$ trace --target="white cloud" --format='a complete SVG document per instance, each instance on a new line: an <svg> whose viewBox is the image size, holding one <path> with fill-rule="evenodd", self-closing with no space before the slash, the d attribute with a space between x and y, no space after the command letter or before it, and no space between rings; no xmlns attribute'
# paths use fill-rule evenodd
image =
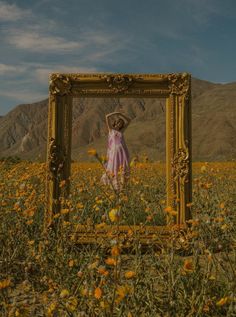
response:
<svg viewBox="0 0 236 317"><path fill-rule="evenodd" d="M0 74L6 76L10 73L17 72L25 72L24 76L20 80L13 77L12 81L8 79L8 85L11 89L5 89L3 84L0 88L0 98L8 98L15 99L15 103L27 103L36 102L44 99L48 97L49 74L54 73L93 73L97 72L97 69L92 67L83 67L75 66L57 65L49 66L45 67L45 65L40 63L21 63L23 64L18 66L10 65L0 64ZM45 90L45 93L42 92Z"/></svg>
<svg viewBox="0 0 236 317"><path fill-rule="evenodd" d="M117 34L104 32L104 33L97 31L88 31L90 32L86 32L83 34L83 38L85 38L88 43L92 43L98 45L110 45L114 40L117 36Z"/></svg>
<svg viewBox="0 0 236 317"><path fill-rule="evenodd" d="M66 36L57 33L62 27L65 32L65 25L62 23L55 20L40 16L39 17L35 15L35 11L23 10L15 5L10 5L0 0L0 20L1 18L1 14L12 23L3 27L1 31L3 41L18 49L34 53L44 53L46 57L49 53L60 54L72 53L80 56L85 61L95 61L100 60L106 56L124 47L129 41L126 35L125 38L119 31L115 32L109 32L109 30L98 30L95 26L92 30L90 25L79 30L72 29L70 33ZM29 18L21 20L19 24L14 24L15 20L28 16ZM41 4L49 0L42 0L37 3ZM68 28L66 32L70 31Z"/></svg>
<svg viewBox="0 0 236 317"><path fill-rule="evenodd" d="M86 51L81 54L80 63L85 63L85 64L97 62L102 61L110 62L114 62L114 54L123 49L128 47L130 45L131 39L129 35L123 36L119 31L115 32L111 32L109 33L106 29L104 32L95 30L86 30L80 37L84 39Z"/></svg>
<svg viewBox="0 0 236 317"><path fill-rule="evenodd" d="M14 4L7 4L6 2L0 1L0 20L3 21L14 21L22 19L31 15L32 14L30 10L25 10L21 9L17 6Z"/></svg>
<svg viewBox="0 0 236 317"><path fill-rule="evenodd" d="M85 67L67 66L57 65L59 66L55 66L46 68L39 68L34 71L35 75L36 78L39 83L44 84L49 82L49 77L50 73L93 73L97 71L96 68L90 67Z"/></svg>
<svg viewBox="0 0 236 317"><path fill-rule="evenodd" d="M73 53L79 61L80 65L79 69L85 69L85 72L92 70L93 71L96 69L92 66L99 61L114 62L114 54L129 46L131 40L129 36L123 37L118 31L116 34L107 32L88 30L82 32L76 36L78 40L69 40L65 38L51 35L46 30L46 26L36 24L30 29L23 25L20 29L12 28L3 31L5 37L5 41L17 48L22 50L26 50L32 53L44 54L45 58L49 54L53 54L57 55L60 54ZM44 69L51 68L51 65L35 65L32 63L32 68L39 68L39 78L45 78L40 82L44 81L46 77L42 75L45 71ZM78 68L74 66L75 72L78 72ZM31 66L25 62L23 62L24 65ZM62 69L66 71L66 68L59 68ZM72 64L72 59L69 63ZM63 61L65 60L63 56Z"/></svg>
<svg viewBox="0 0 236 317"><path fill-rule="evenodd" d="M129 39L126 37L122 37L118 32L117 34L98 31L86 31L76 34L76 39L70 40L60 36L56 36L49 33L46 25L37 25L37 24L29 28L23 25L21 28L9 28L3 31L5 37L5 41L19 49L23 49L35 53L52 53L57 54L74 52L77 55L81 55L82 60L94 60L92 61L101 60L106 55L113 53L118 50L125 47L125 45L129 43Z"/></svg>
<svg viewBox="0 0 236 317"><path fill-rule="evenodd" d="M1 64L0 62L0 75L15 75L20 74L26 71L27 68L23 66L17 65L13 65Z"/></svg>
<svg viewBox="0 0 236 317"><path fill-rule="evenodd" d="M29 63L27 66L27 63L24 63L22 69L26 69L28 72L28 76L21 79L16 79L11 81L10 88L6 89L2 86L0 89L0 99L9 98L17 104L22 103L31 103L40 101L48 98L48 94L49 76L50 73L93 73L97 72L96 68L88 67L82 67L59 65L55 65L51 67L46 68L45 66L43 69L43 64L37 63ZM35 67L39 67L35 69ZM34 71L31 70L34 69Z"/></svg>
<svg viewBox="0 0 236 317"><path fill-rule="evenodd" d="M42 100L48 97L47 95L47 91L45 91L45 94L38 92L37 91L30 88L28 88L17 90L15 86L14 89L4 89L6 90L0 89L0 97L2 97L14 99L18 102L26 103L35 102Z"/></svg>
<svg viewBox="0 0 236 317"><path fill-rule="evenodd" d="M82 48L84 46L83 43L75 41L69 41L61 37L56 36L52 36L35 31L15 30L10 30L6 36L7 41L11 44L20 49L24 49L28 50L32 52L52 52L59 53L73 50Z"/></svg>

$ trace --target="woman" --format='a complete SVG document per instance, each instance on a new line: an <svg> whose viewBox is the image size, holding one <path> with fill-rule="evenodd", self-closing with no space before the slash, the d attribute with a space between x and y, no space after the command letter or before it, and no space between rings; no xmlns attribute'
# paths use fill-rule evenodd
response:
<svg viewBox="0 0 236 317"><path fill-rule="evenodd" d="M115 189L118 190L122 189L123 185L127 181L130 174L130 157L129 152L124 139L123 133L129 124L131 119L119 112L114 112L106 115L106 123L109 131L108 138L107 161L104 165L106 172L102 176L101 180L103 184L110 185ZM118 116L112 124L111 118L117 116Z"/></svg>

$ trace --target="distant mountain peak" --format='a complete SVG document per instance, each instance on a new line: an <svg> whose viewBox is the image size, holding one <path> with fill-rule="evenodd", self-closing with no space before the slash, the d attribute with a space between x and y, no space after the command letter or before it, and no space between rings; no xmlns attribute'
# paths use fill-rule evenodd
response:
<svg viewBox="0 0 236 317"><path fill-rule="evenodd" d="M121 109L133 119L125 134L126 141L132 156L146 152L150 159L159 160L165 159L165 101L161 99L127 98L74 98L72 121L72 157L76 160L87 160L87 148L93 144L101 153L106 154L107 138L107 128L105 122L105 114ZM236 157L236 83L229 83L225 84L213 83L196 78L192 78L192 126L193 148L193 160L230 160ZM20 104L4 116L0 116L0 140L1 156L17 155L23 158L34 159L39 158L46 159L47 126L48 108L48 98L32 104Z"/></svg>

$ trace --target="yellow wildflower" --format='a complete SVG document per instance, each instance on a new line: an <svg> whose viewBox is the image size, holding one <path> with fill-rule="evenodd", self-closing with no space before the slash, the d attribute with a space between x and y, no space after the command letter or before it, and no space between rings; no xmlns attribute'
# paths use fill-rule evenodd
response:
<svg viewBox="0 0 236 317"><path fill-rule="evenodd" d="M225 208L225 203L223 202L221 203L220 204L220 208L223 209Z"/></svg>
<svg viewBox="0 0 236 317"><path fill-rule="evenodd" d="M223 224L221 227L222 230L226 230L230 227L226 224Z"/></svg>
<svg viewBox="0 0 236 317"><path fill-rule="evenodd" d="M117 260L116 260L113 258L107 258L105 261L106 264L108 265L115 266L117 264Z"/></svg>
<svg viewBox="0 0 236 317"><path fill-rule="evenodd" d="M109 213L109 219L113 222L117 222L119 219L120 213L119 215L119 210L117 208L113 208Z"/></svg>
<svg viewBox="0 0 236 317"><path fill-rule="evenodd" d="M127 233L128 236L132 236L133 234L133 232L130 228Z"/></svg>
<svg viewBox="0 0 236 317"><path fill-rule="evenodd" d="M120 253L120 248L116 245L112 247L111 251L111 255L114 256L114 257L119 255Z"/></svg>
<svg viewBox="0 0 236 317"><path fill-rule="evenodd" d="M88 155L95 156L97 156L97 151L94 149L89 149L88 151Z"/></svg>
<svg viewBox="0 0 236 317"><path fill-rule="evenodd" d="M205 186L204 187L207 189L211 188L213 184L211 183L207 183L203 185Z"/></svg>
<svg viewBox="0 0 236 317"><path fill-rule="evenodd" d="M68 263L69 268L70 267L73 267L74 265L74 260L72 259L70 259Z"/></svg>
<svg viewBox="0 0 236 317"><path fill-rule="evenodd" d="M128 279L134 278L133 277L137 274L133 271L127 271L125 274L125 278Z"/></svg>
<svg viewBox="0 0 236 317"><path fill-rule="evenodd" d="M106 301L101 301L100 304L101 308L105 309L109 307L109 303Z"/></svg>
<svg viewBox="0 0 236 317"><path fill-rule="evenodd" d="M82 271L78 271L77 274L77 276L81 278L83 276L83 272Z"/></svg>
<svg viewBox="0 0 236 317"><path fill-rule="evenodd" d="M68 208L65 208L61 209L60 213L61 211L61 214L65 214L69 213L70 210Z"/></svg>
<svg viewBox="0 0 236 317"><path fill-rule="evenodd" d="M204 164L201 168L201 172L205 172L206 170L206 166Z"/></svg>
<svg viewBox="0 0 236 317"><path fill-rule="evenodd" d="M27 217L33 217L35 213L36 209L36 207L32 207L34 208L30 208L28 209L23 211L23 215Z"/></svg>
<svg viewBox="0 0 236 317"><path fill-rule="evenodd" d="M103 164L107 162L107 157L103 155L101 157L101 161Z"/></svg>
<svg viewBox="0 0 236 317"><path fill-rule="evenodd" d="M99 263L99 262L97 259L96 261L88 265L89 270L90 269L94 269L97 268L97 267Z"/></svg>
<svg viewBox="0 0 236 317"><path fill-rule="evenodd" d="M109 274L109 272L102 266L101 266L97 269L98 273L99 273L104 276L108 276Z"/></svg>
<svg viewBox="0 0 236 317"><path fill-rule="evenodd" d="M63 181L60 181L59 187L64 187L66 183L66 180L61 180Z"/></svg>
<svg viewBox="0 0 236 317"><path fill-rule="evenodd" d="M153 216L150 215L146 217L146 219L149 223L153 218Z"/></svg>
<svg viewBox="0 0 236 317"><path fill-rule="evenodd" d="M53 316L53 314L52 314L54 310L55 310L57 306L57 301L56 303L55 301L51 303L47 310L48 316Z"/></svg>
<svg viewBox="0 0 236 317"><path fill-rule="evenodd" d="M169 206L165 208L164 211L169 214L173 216L177 215L177 211L173 210L174 209L170 206Z"/></svg>
<svg viewBox="0 0 236 317"><path fill-rule="evenodd" d="M32 218L31 220L26 221L26 224L29 225L33 223L33 222Z"/></svg>
<svg viewBox="0 0 236 317"><path fill-rule="evenodd" d="M68 299L66 303L66 308L71 312L75 311L77 307L78 303L78 301L76 297L72 296L69 298Z"/></svg>
<svg viewBox="0 0 236 317"><path fill-rule="evenodd" d="M3 206L7 206L7 202L3 200L1 204Z"/></svg>
<svg viewBox="0 0 236 317"><path fill-rule="evenodd" d="M223 222L224 220L224 218L222 217L216 217L215 219L214 217L214 222Z"/></svg>
<svg viewBox="0 0 236 317"><path fill-rule="evenodd" d="M82 288L81 291L81 295L83 296L87 296L88 294L88 289L86 288Z"/></svg>
<svg viewBox="0 0 236 317"><path fill-rule="evenodd" d="M80 202L78 202L76 206L78 209L82 209L84 207L82 203Z"/></svg>
<svg viewBox="0 0 236 317"><path fill-rule="evenodd" d="M190 260L186 259L184 262L184 263L183 267L185 272L190 273L194 271L194 266L192 260Z"/></svg>
<svg viewBox="0 0 236 317"><path fill-rule="evenodd" d="M220 299L216 304L218 306L222 306L226 304L227 302L228 304L229 298L228 297L224 297Z"/></svg>
<svg viewBox="0 0 236 317"><path fill-rule="evenodd" d="M203 311L205 312L209 312L210 310L210 306L212 306L212 301L211 300L207 300L203 307Z"/></svg>
<svg viewBox="0 0 236 317"><path fill-rule="evenodd" d="M94 292L94 296L96 299L100 299L102 296L102 291L100 287L97 287Z"/></svg>
<svg viewBox="0 0 236 317"><path fill-rule="evenodd" d="M197 219L189 219L191 220L187 220L186 223L188 223L192 224L193 227L196 226L200 225L199 224L199 220Z"/></svg>
<svg viewBox="0 0 236 317"><path fill-rule="evenodd" d="M60 294L60 297L63 298L67 297L69 295L69 291L67 289L63 289Z"/></svg>
<svg viewBox="0 0 236 317"><path fill-rule="evenodd" d="M105 224L107 223L103 222L101 223L100 223L96 225L96 229L103 228L103 227L107 225Z"/></svg>
<svg viewBox="0 0 236 317"><path fill-rule="evenodd" d="M118 296L116 299L116 303L118 303L127 295L131 293L131 287L128 285L121 285L120 287L119 285L116 291L116 293Z"/></svg>
<svg viewBox="0 0 236 317"><path fill-rule="evenodd" d="M0 289L2 289L8 287L10 285L11 281L10 279L5 279L1 281L0 282Z"/></svg>

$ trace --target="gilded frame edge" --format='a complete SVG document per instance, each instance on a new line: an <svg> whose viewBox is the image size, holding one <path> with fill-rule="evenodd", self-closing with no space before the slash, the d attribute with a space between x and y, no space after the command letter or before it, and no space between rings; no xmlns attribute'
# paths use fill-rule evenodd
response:
<svg viewBox="0 0 236 317"><path fill-rule="evenodd" d="M60 211L60 203L59 199L60 193L59 181L63 179L66 183L64 192L65 198L69 195L70 187L71 145L72 113L72 101L74 96L93 97L125 97L166 98L166 177L167 183L166 187L167 201L167 206L171 206L178 213L173 217L168 216L168 224L162 228L150 226L149 233L163 232L163 229L168 230L175 228L180 230L185 227L186 223L191 217L192 187L192 155L191 116L191 75L187 73L153 74L125 74L103 73L86 74L84 73L53 73L50 77L49 87L48 132L46 177L46 201L47 211L44 216L44 232L47 232L48 227L52 226L57 223L53 216ZM100 235L105 234L109 228L104 231L100 231ZM81 225L81 233L85 230ZM92 234L95 229L93 227L91 232ZM58 128L62 125L63 129Z"/></svg>

